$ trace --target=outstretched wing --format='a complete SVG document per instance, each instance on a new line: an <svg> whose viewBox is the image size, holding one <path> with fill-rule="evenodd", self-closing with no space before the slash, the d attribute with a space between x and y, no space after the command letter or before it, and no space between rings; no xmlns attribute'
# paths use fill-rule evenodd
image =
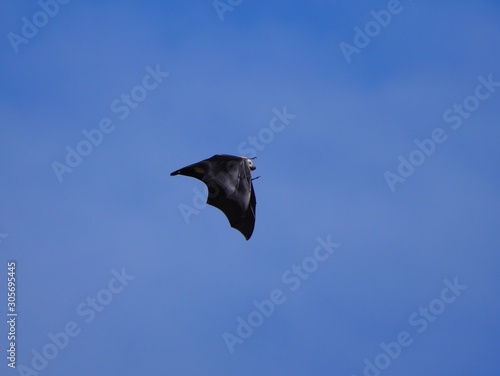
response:
<svg viewBox="0 0 500 376"><path fill-rule="evenodd" d="M208 192L207 203L221 210L227 217L231 226L241 232L248 241L254 231L255 219L256 201L251 176L251 171L245 158L227 155L215 155L210 158L192 165L187 166L170 174L175 175L180 174L193 177L203 181L208 186Z"/></svg>

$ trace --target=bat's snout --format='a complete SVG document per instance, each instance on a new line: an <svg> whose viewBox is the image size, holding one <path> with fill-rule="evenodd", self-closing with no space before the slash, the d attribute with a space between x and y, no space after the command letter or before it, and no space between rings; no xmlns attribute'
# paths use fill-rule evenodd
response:
<svg viewBox="0 0 500 376"><path fill-rule="evenodd" d="M252 161L253 158L249 158L243 157L241 158L245 158L247 162L247 164L251 171L255 170L256 168Z"/></svg>

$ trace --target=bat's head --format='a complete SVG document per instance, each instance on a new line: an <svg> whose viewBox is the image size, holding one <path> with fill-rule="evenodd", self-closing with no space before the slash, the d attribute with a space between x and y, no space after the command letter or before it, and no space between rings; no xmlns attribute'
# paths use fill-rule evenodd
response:
<svg viewBox="0 0 500 376"><path fill-rule="evenodd" d="M253 163L252 160L252 159L245 157L242 156L243 159L245 159L248 166L252 171L256 169L256 168Z"/></svg>

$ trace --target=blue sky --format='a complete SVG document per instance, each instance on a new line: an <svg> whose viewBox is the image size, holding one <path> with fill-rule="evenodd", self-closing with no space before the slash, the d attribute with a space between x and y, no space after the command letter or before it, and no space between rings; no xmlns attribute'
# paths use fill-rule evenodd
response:
<svg viewBox="0 0 500 376"><path fill-rule="evenodd" d="M212 1L164 2L70 2L64 4L3 2L1 16L0 89L0 267L2 319L0 342L4 356L9 348L7 316L7 261L17 262L16 367L3 357L1 375L127 375L150 374L187 375L497 375L499 371L499 250L500 201L499 197L500 7L496 1L370 1L355 5L350 1L219 1L230 9L219 16ZM228 224L223 214L213 207L200 205L198 192L207 192L203 184L195 179L168 176L171 171L219 153L238 154L255 153L257 210L256 231L248 242ZM277 112L290 114L276 132L269 127ZM26 21L43 25L30 37ZM348 45L357 51L347 57L340 47ZM188 206L194 213L186 219L179 210ZM68 157L68 150L86 155ZM95 136L93 146L84 133Z"/></svg>

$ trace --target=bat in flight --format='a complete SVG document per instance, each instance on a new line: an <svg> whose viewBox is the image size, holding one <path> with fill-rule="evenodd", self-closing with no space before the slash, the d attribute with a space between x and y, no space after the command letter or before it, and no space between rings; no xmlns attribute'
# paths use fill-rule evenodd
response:
<svg viewBox="0 0 500 376"><path fill-rule="evenodd" d="M250 158L221 154L212 157L172 172L170 176L181 175L193 177L202 181L207 185L208 191L207 204L211 205L221 210L227 217L231 226L241 232L247 240L250 239L254 229L255 222L256 200L252 182L251 171L256 168Z"/></svg>

